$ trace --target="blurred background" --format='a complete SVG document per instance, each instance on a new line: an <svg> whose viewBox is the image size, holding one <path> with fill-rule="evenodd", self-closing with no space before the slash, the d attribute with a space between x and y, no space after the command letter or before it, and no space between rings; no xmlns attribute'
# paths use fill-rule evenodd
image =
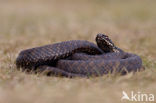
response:
<svg viewBox="0 0 156 103"><path fill-rule="evenodd" d="M31 103L43 103L62 102L67 103L71 102L82 103L96 103L94 102L102 103L104 102L111 103L115 102L120 103L120 99L122 95L122 90L129 91L133 90L152 93L156 93L155 85L156 81L155 71L156 65L156 33L156 0L0 0L0 103L23 103L27 102ZM17 70L14 62L19 52L24 49L49 44L69 40L86 40L94 42L97 33L105 33L111 38L116 45L126 51L136 53L143 58L144 67L148 69L143 72L134 75L130 74L121 77L121 76L112 75L88 80L89 79L72 79L49 77L34 75L29 75Z"/></svg>

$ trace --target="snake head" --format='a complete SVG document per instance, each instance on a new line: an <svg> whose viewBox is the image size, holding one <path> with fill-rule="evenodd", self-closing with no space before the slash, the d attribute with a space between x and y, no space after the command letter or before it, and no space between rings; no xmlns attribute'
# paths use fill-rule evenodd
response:
<svg viewBox="0 0 156 103"><path fill-rule="evenodd" d="M105 52L114 52L114 48L116 47L112 41L107 35L103 34L97 34L96 39L97 44L99 48L100 48Z"/></svg>

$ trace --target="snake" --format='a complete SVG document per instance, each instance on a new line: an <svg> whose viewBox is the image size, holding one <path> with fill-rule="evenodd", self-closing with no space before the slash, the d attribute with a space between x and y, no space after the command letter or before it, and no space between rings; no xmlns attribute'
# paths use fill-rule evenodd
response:
<svg viewBox="0 0 156 103"><path fill-rule="evenodd" d="M65 77L93 77L102 76L108 74L116 73L123 74L121 75L126 74L130 72L134 72L139 71L142 67L142 61L141 57L135 54L126 52L115 45L109 37L110 36L104 35L106 34L98 33L95 39L96 43L96 44L86 40L73 40L60 42L43 46L31 48L30 49L22 50L19 54L16 59L16 64L17 68L22 68L22 70L33 71L39 73L46 73L46 75L60 76Z"/></svg>

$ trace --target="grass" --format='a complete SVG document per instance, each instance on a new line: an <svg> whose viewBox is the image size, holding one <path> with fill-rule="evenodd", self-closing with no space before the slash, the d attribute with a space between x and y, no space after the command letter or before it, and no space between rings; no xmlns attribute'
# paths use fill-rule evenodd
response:
<svg viewBox="0 0 156 103"><path fill-rule="evenodd" d="M156 30L156 11L155 0L142 0L141 2L136 0L115 0L117 1L109 0L73 0L75 1L69 0L60 1L52 0L13 0L15 1L7 0L1 0L0 3L0 103L61 103L59 102L68 103L114 103L121 103L122 92L123 90L129 93L132 91L146 93L151 93L156 94L156 54L156 40L155 36ZM88 40L94 42L95 35L100 32L101 33L105 33L111 37L115 44L126 51L135 53L142 57L144 66L147 70L133 74L131 73L125 76L111 75L106 75L102 77L88 79L80 78L70 79L66 78L48 77L41 75L27 74L17 70L14 62L19 52L24 49L43 45L62 41L75 39Z"/></svg>

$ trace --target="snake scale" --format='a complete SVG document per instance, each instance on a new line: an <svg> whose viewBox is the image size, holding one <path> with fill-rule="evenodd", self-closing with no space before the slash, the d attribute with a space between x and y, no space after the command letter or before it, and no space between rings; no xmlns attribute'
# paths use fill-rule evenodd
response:
<svg viewBox="0 0 156 103"><path fill-rule="evenodd" d="M97 34L96 39L97 45L91 42L84 40L76 40L66 41L49 45L42 46L29 49L21 51L18 56L16 60L16 64L18 68L21 68L25 70L28 70L40 72L46 72L48 76L49 75L59 76L72 77L83 77L98 76L102 76L102 75L115 72L115 73L119 73L124 74L128 72L134 72L140 70L142 66L142 61L140 57L135 54L125 52L119 48L114 45L114 44L108 36L104 34Z"/></svg>

